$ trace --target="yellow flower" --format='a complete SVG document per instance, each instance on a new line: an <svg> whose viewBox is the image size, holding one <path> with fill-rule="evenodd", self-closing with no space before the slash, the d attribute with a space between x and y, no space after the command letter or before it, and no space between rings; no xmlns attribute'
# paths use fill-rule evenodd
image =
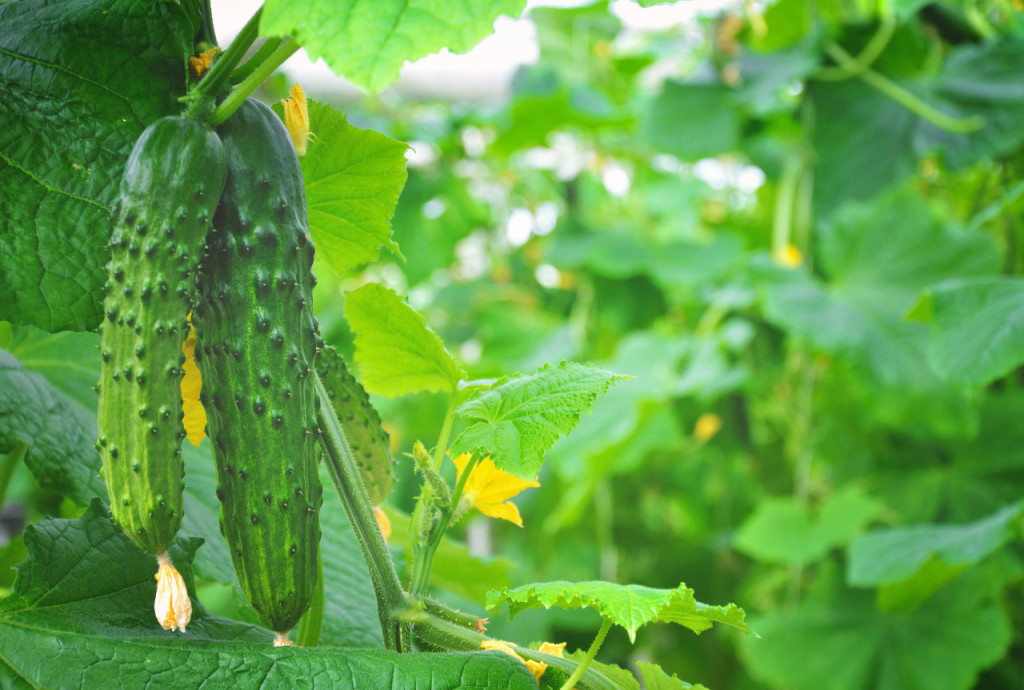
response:
<svg viewBox="0 0 1024 690"><path fill-rule="evenodd" d="M183 344L182 349L186 359L183 366L184 376L181 382L182 408L184 415L183 424L188 439L194 446L198 447L204 437L207 418L204 407L200 401L200 395L202 384L200 372L195 362L194 353L196 345L196 334L194 329L191 325L191 315L189 315L189 334Z"/></svg>
<svg viewBox="0 0 1024 690"><path fill-rule="evenodd" d="M722 426L722 421L720 417L713 413L704 413L697 419L693 434L697 441L703 443L709 440L718 433Z"/></svg>
<svg viewBox="0 0 1024 690"><path fill-rule="evenodd" d="M191 618L192 608L185 584L180 574L175 568L165 552L157 555L159 567L156 577L157 583L157 589L154 605L154 611L158 621L165 631L179 629L184 633Z"/></svg>
<svg viewBox="0 0 1024 690"><path fill-rule="evenodd" d="M802 253L794 244L787 244L783 247L772 250L772 261L777 265L784 268L793 269L799 267L803 261Z"/></svg>
<svg viewBox="0 0 1024 690"><path fill-rule="evenodd" d="M564 658L564 649L567 643L555 643L543 642L538 651L556 656L560 658Z"/></svg>
<svg viewBox="0 0 1024 690"><path fill-rule="evenodd" d="M373 510L375 518L382 535L385 542L390 538L392 531L390 521L386 513L379 507L374 506Z"/></svg>
<svg viewBox="0 0 1024 690"><path fill-rule="evenodd" d="M529 671L533 674L538 683L549 665L541 662L524 660L519 654L515 652L509 643L498 640L484 640L480 645L483 650L495 650L503 652L512 656L525 665Z"/></svg>
<svg viewBox="0 0 1024 690"><path fill-rule="evenodd" d="M296 82L289 92L291 97L282 101L285 123L293 142L298 156L305 155L307 148L307 141L310 134L308 113L305 93L301 86Z"/></svg>
<svg viewBox="0 0 1024 690"><path fill-rule="evenodd" d="M469 506L474 507L486 516L507 520L521 527L523 523L517 507L507 500L527 488L540 486L539 482L522 480L497 468L489 456L479 461L472 469L463 489L462 498ZM453 459L460 478L472 454L466 453Z"/></svg>
<svg viewBox="0 0 1024 690"><path fill-rule="evenodd" d="M215 46L197 56L189 57L188 62L190 70L195 78L200 78L208 71L212 64L212 58L220 49Z"/></svg>

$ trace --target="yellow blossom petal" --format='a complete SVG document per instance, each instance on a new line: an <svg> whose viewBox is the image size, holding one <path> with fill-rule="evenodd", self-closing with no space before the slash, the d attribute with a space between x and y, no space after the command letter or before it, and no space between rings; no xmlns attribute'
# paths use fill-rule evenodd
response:
<svg viewBox="0 0 1024 690"><path fill-rule="evenodd" d="M471 505L487 516L507 520L521 527L522 520L517 507L507 501L525 489L540 486L539 482L522 480L497 468L489 456L479 461L473 468L465 484L462 496ZM463 454L453 459L460 477L472 455Z"/></svg>
<svg viewBox="0 0 1024 690"><path fill-rule="evenodd" d="M713 413L703 413L697 420L694 429L694 438L699 442L703 443L709 440L718 433L722 426L722 421L720 417Z"/></svg>
<svg viewBox="0 0 1024 690"><path fill-rule="evenodd" d="M525 660L513 649L509 643L499 640L484 640L480 645L483 650L497 650L512 656L525 665L538 682L548 667L546 663Z"/></svg>
<svg viewBox="0 0 1024 690"><path fill-rule="evenodd" d="M157 555L159 567L156 577L157 583L157 590L154 605L154 611L159 624L166 630L179 630L185 633L187 624L191 621L192 607L183 578L175 568L165 552Z"/></svg>
<svg viewBox="0 0 1024 690"><path fill-rule="evenodd" d="M385 542L390 538L392 531L389 518L385 512L379 507L374 507L373 510L376 521L381 532Z"/></svg>
<svg viewBox="0 0 1024 690"><path fill-rule="evenodd" d="M783 247L772 250L772 261L777 265L784 268L793 269L799 267L803 261L802 253L794 244L787 244Z"/></svg>
<svg viewBox="0 0 1024 690"><path fill-rule="evenodd" d="M556 656L560 658L564 658L564 649L567 643L555 643L543 642L538 651Z"/></svg>
<svg viewBox="0 0 1024 690"><path fill-rule="evenodd" d="M292 647L296 646L294 642L288 639L287 632L275 632L275 638L273 642L273 647L283 647L287 646Z"/></svg>
<svg viewBox="0 0 1024 690"><path fill-rule="evenodd" d="M305 155L307 148L307 141L310 134L307 104L305 93L301 86L296 82L289 92L291 97L282 101L285 123L293 142L298 156Z"/></svg>
<svg viewBox="0 0 1024 690"><path fill-rule="evenodd" d="M201 77L208 71L212 64L212 58L220 49L215 46L197 56L189 57L188 62L191 73L197 79Z"/></svg>
<svg viewBox="0 0 1024 690"><path fill-rule="evenodd" d="M182 409L184 414L183 426L189 440L194 446L198 447L205 436L205 429L207 421L205 410L200 400L200 395L202 384L200 372L195 362L194 355L196 344L196 334L194 329L191 325L191 315L189 315L189 334L181 347L186 358L183 366L184 376L181 383Z"/></svg>

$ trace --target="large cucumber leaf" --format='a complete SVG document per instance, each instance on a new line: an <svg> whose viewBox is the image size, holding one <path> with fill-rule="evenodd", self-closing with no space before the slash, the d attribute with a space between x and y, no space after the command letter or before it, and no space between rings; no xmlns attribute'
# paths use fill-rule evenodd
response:
<svg viewBox="0 0 1024 690"><path fill-rule="evenodd" d="M191 50L192 28L184 12L177 3L146 0L23 0L0 3L0 190L0 315L15 324L31 324L50 331L94 329L100 321L110 210L128 154L144 127L161 116L177 113L182 108L175 98L185 93L185 61Z"/></svg>
<svg viewBox="0 0 1024 690"><path fill-rule="evenodd" d="M99 474L101 460L93 447L96 437L95 420L59 391L40 373L26 370L17 359L7 351L0 349L0 454L10 452L21 442L28 444L25 462L41 486L64 495L81 505L86 505L95 496L106 497L106 491Z"/></svg>
<svg viewBox="0 0 1024 690"><path fill-rule="evenodd" d="M396 79L400 68L408 60L415 60L446 47L456 53L467 52L491 32L494 21L502 14L517 16L525 7L525 0L339 0L333 2L318 2L314 0L267 0L260 24L260 32L265 35L291 35L304 47L311 59L322 57L335 72L357 85L378 92Z"/></svg>
<svg viewBox="0 0 1024 690"><path fill-rule="evenodd" d="M537 688L535 681L522 664L501 653L399 655L381 650L273 648L270 630L209 615L197 601L188 633L162 631L152 614L156 561L133 545L109 517L104 506L97 501L77 520L47 519L25 530L30 557L22 564L12 594L0 603L0 685L7 687L100 687L106 684L137 687L171 684L181 687L224 684L235 686L338 688L399 687L408 688L500 688L505 690ZM191 560L200 540L179 540L170 553L191 588Z"/></svg>
<svg viewBox="0 0 1024 690"><path fill-rule="evenodd" d="M652 622L670 622L685 626L698 634L718 623L732 626L748 633L752 632L744 621L746 613L734 604L714 606L695 601L693 590L681 583L676 589L657 589L635 584L625 585L601 581L579 582L553 581L488 592L486 604L488 609L496 609L507 601L510 618L527 609L534 608L593 608L605 619L626 629L631 641L635 641L636 631L642 626Z"/></svg>

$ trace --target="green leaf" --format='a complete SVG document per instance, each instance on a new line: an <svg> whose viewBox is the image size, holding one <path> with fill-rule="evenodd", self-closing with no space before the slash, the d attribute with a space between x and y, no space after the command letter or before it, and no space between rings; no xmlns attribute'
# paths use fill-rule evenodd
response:
<svg viewBox="0 0 1024 690"><path fill-rule="evenodd" d="M1019 123L1024 113L1024 92L1019 85L1019 67L1024 59L1024 44L1009 37L976 45L966 44L952 49L941 73L897 82L943 114L956 118L983 116L985 125L973 134L956 134L936 127L856 78L836 83L812 81L807 90L816 110L813 144L817 156L814 203L820 215L830 214L847 199L867 199L915 172L918 157L937 152L951 168L960 168L987 157L1003 156L1017 149L1024 139Z"/></svg>
<svg viewBox="0 0 1024 690"><path fill-rule="evenodd" d="M650 103L641 126L644 139L652 148L669 153L685 160L694 160L718 155L733 150L739 146L741 122L732 100L731 90L723 85L689 84L667 81L659 95Z"/></svg>
<svg viewBox="0 0 1024 690"><path fill-rule="evenodd" d="M323 58L333 71L357 85L377 92L395 80L404 62L417 59L444 48L456 53L467 52L491 32L494 21L502 14L517 16L525 7L525 0L415 0L407 1L389 0L369 3L352 0L324 3L313 0L269 0L265 5L260 24L261 35L291 35L302 45L311 59Z"/></svg>
<svg viewBox="0 0 1024 690"><path fill-rule="evenodd" d="M932 311L932 326L929 351L932 363L943 377L954 382L980 386L1004 376L1024 362L1024 349L1020 346L1024 338L1024 279L993 277L949 282L931 289L929 294Z"/></svg>
<svg viewBox="0 0 1024 690"><path fill-rule="evenodd" d="M912 612L878 612L870 592L842 589L826 597L817 597L794 610L779 610L751 621L763 638L739 640L749 673L771 686L805 690L905 690L912 687L933 690L967 690L974 687L979 672L1003 657L1013 637L1012 627L1001 600L999 581L972 571Z"/></svg>
<svg viewBox="0 0 1024 690"><path fill-rule="evenodd" d="M847 582L854 587L883 587L881 605L888 610L904 610L918 605L968 567L978 563L1019 535L1021 516L1024 512L1024 503L1015 503L984 519L966 525L923 525L872 532L859 537L851 543L848 555Z"/></svg>
<svg viewBox="0 0 1024 690"><path fill-rule="evenodd" d="M457 413L465 419L476 420L453 443L451 451L453 456L468 452L490 454L497 467L520 477L533 477L543 464L545 453L562 437L568 435L580 420L580 415L589 410L599 395L603 395L614 382L627 378L589 364L563 362L557 365L545 365L532 374L518 374L500 379L488 389L478 392L457 408Z"/></svg>
<svg viewBox="0 0 1024 690"><path fill-rule="evenodd" d="M4 350L0 350L0 453L10 452L21 440L30 445L24 461L42 487L63 494L80 505L87 505L94 496L106 497L106 491L99 474L101 461L93 446L96 439L95 421L90 425L89 417L79 412L71 401L56 389L40 374L26 370L16 358Z"/></svg>
<svg viewBox="0 0 1024 690"><path fill-rule="evenodd" d="M128 154L144 127L160 117L181 111L176 97L185 93L185 61L191 50L192 27L178 3L143 0L27 0L0 3L0 156L0 286L0 313L14 324L31 324L47 330L92 330L101 320L110 210Z"/></svg>
<svg viewBox="0 0 1024 690"><path fill-rule="evenodd" d="M641 670L641 674L646 690L708 690L702 685L693 685L679 679L673 674L670 678L659 665L654 663L639 661L636 666Z"/></svg>
<svg viewBox="0 0 1024 690"><path fill-rule="evenodd" d="M308 687L343 688L402 687L536 689L534 678L515 660L499 653L401 655L381 650L308 649L271 647L272 633L259 627L211 616L193 599L194 615L187 633L162 631L153 615L156 560L133 545L110 519L102 505L95 501L82 518L75 520L47 519L25 530L30 556L21 567L12 595L0 603L0 683L6 687L93 687L111 683L134 687L165 685L170 677L180 687L229 684L233 686L292 687L296 678L304 678ZM178 541L171 549L172 558L190 586L192 577L189 564L199 540Z"/></svg>
<svg viewBox="0 0 1024 690"><path fill-rule="evenodd" d="M826 499L814 515L807 504L791 497L768 498L758 503L753 514L740 526L734 544L737 550L761 561L806 565L823 557L832 549L845 544L872 521L884 506L855 488L847 487Z"/></svg>
<svg viewBox="0 0 1024 690"><path fill-rule="evenodd" d="M717 622L735 627L748 633L752 632L744 621L745 613L733 603L726 606L711 606L694 600L693 590L681 583L676 589L656 589L635 584L623 585L600 581L574 583L563 581L554 581L492 591L487 594L486 607L490 610L497 609L503 602L508 602L510 619L525 609L557 606L563 608L593 608L604 618L626 629L631 641L635 642L636 631L644 625L653 622L672 622L686 627L699 634Z"/></svg>
<svg viewBox="0 0 1024 690"><path fill-rule="evenodd" d="M304 178L311 234L317 251L340 274L356 266L375 260L382 244L398 252L392 240L390 222L407 177L405 153L408 146L375 131L354 127L348 123L345 114L310 98L308 105L311 134L306 155L300 158ZM274 110L283 115L280 103L274 105Z"/></svg>
<svg viewBox="0 0 1024 690"><path fill-rule="evenodd" d="M440 339L426 324L424 319L395 293L389 289L374 283L369 283L346 294L345 315L351 328L355 333L355 360L359 366L363 385L368 391L388 398L419 391L433 391L454 390L458 382L465 378L465 371L444 347Z"/></svg>
<svg viewBox="0 0 1024 690"><path fill-rule="evenodd" d="M928 328L921 323L909 323L903 319L925 287L949 279L996 272L999 258L990 239L982 234L965 234L935 218L922 199L902 191L868 204L849 205L821 230L819 241L821 281L801 271L787 271L768 289L765 304L766 316L773 322L829 352L844 355L871 370L879 381L907 389L929 390L941 386L925 357Z"/></svg>

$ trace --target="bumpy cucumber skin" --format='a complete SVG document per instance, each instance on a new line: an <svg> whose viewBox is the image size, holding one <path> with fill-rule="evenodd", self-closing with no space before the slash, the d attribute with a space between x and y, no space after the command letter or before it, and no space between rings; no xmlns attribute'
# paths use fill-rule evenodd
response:
<svg viewBox="0 0 1024 690"><path fill-rule="evenodd" d="M98 440L113 516L129 537L143 549L155 555L166 550L180 527L183 513L182 499L184 467L181 456L182 424L181 367L184 361L182 344L189 332L187 317L196 297L195 278L203 248L226 178L226 154L219 138L209 127L184 117L165 117L150 125L137 141L125 167L113 212L104 320L100 327L102 365L99 385Z"/></svg>
<svg viewBox="0 0 1024 690"><path fill-rule="evenodd" d="M318 452L317 399L311 370L321 341L312 308L313 248L309 236L303 177L290 136L278 117L268 108L251 98L218 129L227 153L229 173L199 281L202 300L192 316L197 335L196 360L203 378L202 396L217 467L222 531L228 543L238 579L249 601L267 626L280 633L291 629L307 609L315 591L320 530L318 513L323 494L317 471Z"/></svg>
<svg viewBox="0 0 1024 690"><path fill-rule="evenodd" d="M374 505L380 505L386 499L394 484L394 460L390 450L390 437L382 427L380 416L371 403L365 390L349 371L343 358L333 347L327 346L322 349L316 364L317 372L338 415L347 440L358 465L361 476Z"/></svg>

